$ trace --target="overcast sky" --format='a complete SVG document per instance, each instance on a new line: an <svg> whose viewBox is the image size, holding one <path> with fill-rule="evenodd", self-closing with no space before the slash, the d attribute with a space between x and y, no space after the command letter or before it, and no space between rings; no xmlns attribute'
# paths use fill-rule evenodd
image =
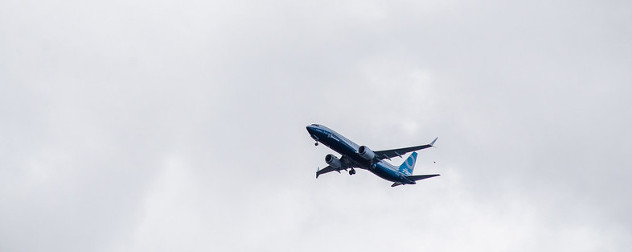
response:
<svg viewBox="0 0 632 252"><path fill-rule="evenodd" d="M487 251L628 251L632 245L632 195L630 155L632 146L632 5L630 1L309 1L151 1L5 0L0 3L0 251ZM425 144L438 136L437 147L421 151L415 174L441 173L440 177L424 180L416 185L391 188L389 183L361 169L356 175L330 173L314 179L316 168L325 166L324 155L334 152L322 146L315 147L304 126L311 123L325 124L357 143L378 150ZM392 159L397 166L404 160Z"/></svg>

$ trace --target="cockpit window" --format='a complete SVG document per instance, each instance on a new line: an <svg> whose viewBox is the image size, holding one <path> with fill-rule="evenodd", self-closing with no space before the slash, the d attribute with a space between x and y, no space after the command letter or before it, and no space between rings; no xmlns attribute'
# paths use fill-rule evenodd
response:
<svg viewBox="0 0 632 252"><path fill-rule="evenodd" d="M316 124L312 124L312 126L320 127L319 126L321 125Z"/></svg>

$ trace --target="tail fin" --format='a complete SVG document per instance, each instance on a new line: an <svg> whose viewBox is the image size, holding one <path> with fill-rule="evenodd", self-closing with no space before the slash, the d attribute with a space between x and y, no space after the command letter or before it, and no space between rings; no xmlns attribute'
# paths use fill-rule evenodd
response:
<svg viewBox="0 0 632 252"><path fill-rule="evenodd" d="M413 152L401 165L400 164L399 171L407 175L411 175L413 172L417 157L417 152Z"/></svg>

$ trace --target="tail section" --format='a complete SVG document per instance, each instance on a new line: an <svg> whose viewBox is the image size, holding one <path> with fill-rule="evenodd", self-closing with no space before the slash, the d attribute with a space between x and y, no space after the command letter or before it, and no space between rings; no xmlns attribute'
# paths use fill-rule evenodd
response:
<svg viewBox="0 0 632 252"><path fill-rule="evenodd" d="M421 180L438 176L440 176L440 174L431 174L427 175L421 175L407 176L407 178L413 181L416 181Z"/></svg>
<svg viewBox="0 0 632 252"><path fill-rule="evenodd" d="M399 171L407 175L408 176L412 175L416 161L417 157L417 152L414 152L400 165L399 170Z"/></svg>

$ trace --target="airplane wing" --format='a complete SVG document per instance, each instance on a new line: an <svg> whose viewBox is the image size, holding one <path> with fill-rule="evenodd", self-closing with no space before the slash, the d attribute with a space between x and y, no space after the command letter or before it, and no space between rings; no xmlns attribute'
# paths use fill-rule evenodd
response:
<svg viewBox="0 0 632 252"><path fill-rule="evenodd" d="M334 171L336 171L340 173L340 170L346 170L346 169L358 167L353 160L352 160L346 156L342 156L340 159L342 165L341 167L336 169L336 168L329 166L326 167L317 171L316 173L316 177L317 179L320 175Z"/></svg>
<svg viewBox="0 0 632 252"><path fill-rule="evenodd" d="M400 157L405 154L409 152L415 151L427 148L432 147L437 140L439 138L435 138L430 144L417 146L403 148L387 150L377 151L374 152L379 159L390 159L390 158L399 156Z"/></svg>
<svg viewBox="0 0 632 252"><path fill-rule="evenodd" d="M317 171L316 174L316 178L317 178L322 174L328 173L334 171L338 171L339 173L339 170L337 170L330 166L328 166L324 168Z"/></svg>

